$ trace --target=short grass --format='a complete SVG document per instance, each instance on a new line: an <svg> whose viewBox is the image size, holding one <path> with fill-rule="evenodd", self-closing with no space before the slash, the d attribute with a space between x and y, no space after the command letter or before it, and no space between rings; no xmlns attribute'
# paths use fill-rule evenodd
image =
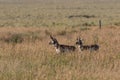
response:
<svg viewBox="0 0 120 80"><path fill-rule="evenodd" d="M90 26L98 26L99 19L100 20L102 20L102 25L105 26L120 26L120 9L119 11L120 5L119 6L120 2L119 0L89 0L67 0L48 0L45 1L41 0L3 0L1 1L0 6L0 27L4 27L8 26L15 27L42 27L40 26L47 27L71 27Z"/></svg>

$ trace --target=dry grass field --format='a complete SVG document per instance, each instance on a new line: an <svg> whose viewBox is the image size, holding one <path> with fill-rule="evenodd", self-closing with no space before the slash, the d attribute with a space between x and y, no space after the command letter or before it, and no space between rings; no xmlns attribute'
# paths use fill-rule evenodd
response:
<svg viewBox="0 0 120 80"><path fill-rule="evenodd" d="M101 29L101 30L96 27L88 28L90 29L72 28L61 29L55 28L35 28L31 27L27 28L23 27L19 28L14 28L10 27L8 28L2 27L4 28L0 28L0 40L1 38L0 45L0 80L119 80L120 78L119 73L120 75L120 28L118 27L105 27ZM76 38L79 36L83 38L84 40L84 44L89 44L98 43L100 47L100 50L96 52L89 53L89 51L84 51L80 54L77 50L73 53L60 54L56 54L54 47L48 44L50 40L49 35L49 34L53 34L58 40L61 43L66 44L75 45Z"/></svg>
<svg viewBox="0 0 120 80"><path fill-rule="evenodd" d="M0 80L120 80L120 36L120 0L89 0L91 1L85 0L75 0L77 1L71 0L51 0L47 1L43 0L4 0L0 0ZM49 35L51 34L58 39L59 43L69 45L75 45L76 39L79 37L83 38L83 43L87 45L91 45L92 44L97 43L100 47L99 51L96 51L91 53L88 51L78 52L78 48L75 52L71 53L60 54L56 54L55 50L53 46L49 45L50 38ZM100 30L97 22L101 19L102 21L102 27Z"/></svg>

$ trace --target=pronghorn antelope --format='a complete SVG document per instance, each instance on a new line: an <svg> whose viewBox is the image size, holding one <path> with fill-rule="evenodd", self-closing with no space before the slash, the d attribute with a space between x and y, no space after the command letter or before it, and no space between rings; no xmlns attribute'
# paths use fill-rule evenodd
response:
<svg viewBox="0 0 120 80"><path fill-rule="evenodd" d="M72 46L59 44L56 38L53 38L50 34L50 37L52 41L49 42L49 44L54 45L55 48L57 53L59 53L70 52L75 51L76 47L75 49L75 46Z"/></svg>
<svg viewBox="0 0 120 80"><path fill-rule="evenodd" d="M76 45L78 45L78 47L80 51L80 52L84 50L90 50L90 52L92 51L96 51L100 48L99 47L97 44L89 45L83 45L82 40L81 38L77 38Z"/></svg>

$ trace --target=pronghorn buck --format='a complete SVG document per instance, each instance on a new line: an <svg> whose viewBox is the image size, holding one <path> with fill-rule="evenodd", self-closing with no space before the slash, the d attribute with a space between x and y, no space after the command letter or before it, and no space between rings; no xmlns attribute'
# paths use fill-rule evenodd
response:
<svg viewBox="0 0 120 80"><path fill-rule="evenodd" d="M96 51L100 48L99 47L97 44L89 45L83 45L82 40L81 38L77 38L76 45L78 45L79 50L80 52L85 50L89 50L90 52L92 51Z"/></svg>
<svg viewBox="0 0 120 80"><path fill-rule="evenodd" d="M50 37L52 41L49 42L49 44L54 45L55 48L57 53L72 52L75 51L76 47L75 49L75 46L65 45L59 44L56 38L53 38L50 34Z"/></svg>

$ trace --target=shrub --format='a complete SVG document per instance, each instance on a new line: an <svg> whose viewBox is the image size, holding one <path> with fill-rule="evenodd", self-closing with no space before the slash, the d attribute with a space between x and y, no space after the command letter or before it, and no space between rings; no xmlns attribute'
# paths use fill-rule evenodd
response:
<svg viewBox="0 0 120 80"><path fill-rule="evenodd" d="M95 23L93 22L90 23L86 22L81 25L83 26L95 26Z"/></svg>
<svg viewBox="0 0 120 80"><path fill-rule="evenodd" d="M60 35L66 35L67 32L63 30L63 31L58 32L57 34Z"/></svg>
<svg viewBox="0 0 120 80"><path fill-rule="evenodd" d="M115 24L113 25L120 26L120 22L115 22L117 23L113 23Z"/></svg>
<svg viewBox="0 0 120 80"><path fill-rule="evenodd" d="M91 28L85 27L81 27L80 30L85 31L85 30L89 30Z"/></svg>
<svg viewBox="0 0 120 80"><path fill-rule="evenodd" d="M91 24L90 24L86 22L87 23L83 23L82 26L91 26Z"/></svg>
<svg viewBox="0 0 120 80"><path fill-rule="evenodd" d="M22 34L13 34L11 35L6 38L2 38L2 40L8 43L19 43L23 42L23 39Z"/></svg>
<svg viewBox="0 0 120 80"><path fill-rule="evenodd" d="M86 18L95 18L97 16L93 15L71 15L67 17L70 18L83 18L81 17Z"/></svg>

